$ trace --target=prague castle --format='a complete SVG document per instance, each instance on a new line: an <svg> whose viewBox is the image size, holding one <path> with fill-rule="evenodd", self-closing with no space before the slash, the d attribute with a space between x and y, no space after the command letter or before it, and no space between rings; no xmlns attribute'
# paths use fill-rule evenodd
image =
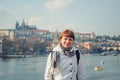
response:
<svg viewBox="0 0 120 80"><path fill-rule="evenodd" d="M22 30L20 31L25 30L30 30L37 29L36 26L33 26L25 24L24 19L20 26L19 22L16 22L15 29L16 30Z"/></svg>
<svg viewBox="0 0 120 80"><path fill-rule="evenodd" d="M23 20L21 24L17 21L16 20L15 29L0 29L0 40L4 39L5 38L12 40L16 38L22 37L26 37L25 38L33 36L39 38L44 38L48 37L52 39L53 38L59 37L57 36L61 33L59 32L51 32L48 30L37 29L37 27L35 26L26 24L24 20ZM96 38L94 37L96 36L94 32L90 33L83 33L75 32L76 36L76 38L80 39L78 38L80 38L84 40ZM54 33L56 34L53 34Z"/></svg>

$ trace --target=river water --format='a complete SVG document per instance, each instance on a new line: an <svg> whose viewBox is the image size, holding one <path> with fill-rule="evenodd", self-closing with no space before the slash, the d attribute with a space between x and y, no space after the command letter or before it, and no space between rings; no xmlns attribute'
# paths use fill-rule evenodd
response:
<svg viewBox="0 0 120 80"><path fill-rule="evenodd" d="M42 56L31 58L12 59L1 59L0 57L0 80L44 80L44 75L46 64L47 57L48 55L44 56ZM88 56L83 56L84 58L85 63L86 67L86 71L88 79L89 80L119 80L120 78L120 55L118 56L106 56L90 55L86 55ZM103 70L99 71L95 71L94 68L95 67L97 66L100 66L104 68ZM101 65L100 62L103 61L104 61L104 64Z"/></svg>

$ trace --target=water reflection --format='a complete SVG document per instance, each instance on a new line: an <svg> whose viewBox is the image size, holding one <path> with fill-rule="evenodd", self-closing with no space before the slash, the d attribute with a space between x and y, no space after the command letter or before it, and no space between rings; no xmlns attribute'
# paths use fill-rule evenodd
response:
<svg viewBox="0 0 120 80"><path fill-rule="evenodd" d="M89 62L86 63L87 70L88 76L88 80L115 80L113 79L118 80L119 80L120 76L119 77L120 74L119 69L120 65L120 61L119 56L87 56L89 57L85 57ZM104 70L100 71L96 71L92 68L101 64L100 63L101 60L105 62L104 63L102 66Z"/></svg>
<svg viewBox="0 0 120 80"><path fill-rule="evenodd" d="M33 79L38 80L44 80L44 73L46 65L46 62L47 56L41 56L39 57L18 59L4 59L6 60L0 59L0 79L3 80L35 80ZM118 56L98 56L90 55L88 56L83 56L84 58L85 63L86 67L87 74L88 76L88 80L119 80L120 76L119 77L120 73L119 71L120 63L120 55ZM102 66L105 69L100 71L95 71L94 68L96 66ZM101 61L104 61L104 63L105 64L101 65Z"/></svg>

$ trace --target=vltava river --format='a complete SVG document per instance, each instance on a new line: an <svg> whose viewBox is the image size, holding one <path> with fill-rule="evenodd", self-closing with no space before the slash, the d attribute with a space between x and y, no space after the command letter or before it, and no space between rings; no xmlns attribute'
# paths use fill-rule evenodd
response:
<svg viewBox="0 0 120 80"><path fill-rule="evenodd" d="M47 54L46 56L42 56L31 58L12 59L4 59L4 60L0 58L0 80L44 80L44 75L46 64ZM88 80L119 80L120 78L120 55L118 56L100 56L90 55L88 56L83 56L85 62L87 75L88 76ZM97 66L100 66L104 68L104 70L99 71L95 71L94 68L95 67ZM104 64L101 65L100 62L103 61L104 61Z"/></svg>

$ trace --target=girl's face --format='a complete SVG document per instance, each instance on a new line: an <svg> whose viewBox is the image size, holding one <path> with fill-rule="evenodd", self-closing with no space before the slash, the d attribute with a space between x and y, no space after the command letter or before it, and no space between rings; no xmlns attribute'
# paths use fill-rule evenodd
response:
<svg viewBox="0 0 120 80"><path fill-rule="evenodd" d="M62 37L60 40L61 45L65 48L71 48L73 44L73 40L74 42L73 38L69 37Z"/></svg>

